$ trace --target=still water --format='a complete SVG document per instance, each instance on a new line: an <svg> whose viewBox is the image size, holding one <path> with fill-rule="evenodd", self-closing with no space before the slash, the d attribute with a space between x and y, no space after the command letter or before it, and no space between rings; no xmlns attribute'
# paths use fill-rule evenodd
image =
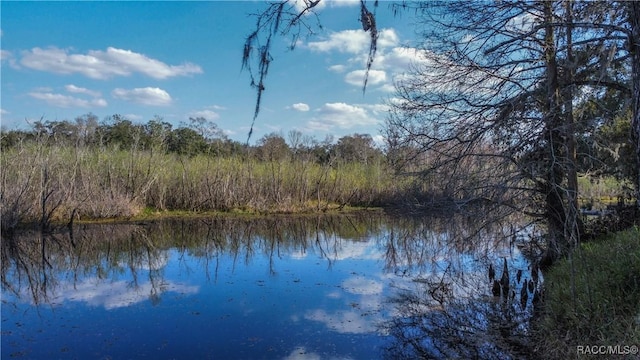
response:
<svg viewBox="0 0 640 360"><path fill-rule="evenodd" d="M2 240L2 358L55 359L354 359L469 356L505 358L511 357L489 330L496 324L515 321L515 333L526 333L526 315L532 301L521 294L533 272L514 243L518 241L512 225L497 225L492 228L472 229L465 220L392 217L376 214L302 217L236 218L221 217L136 223L76 226L73 230L47 235L31 233ZM490 264L500 277L506 263L510 272L511 296L494 297L487 271Z"/></svg>

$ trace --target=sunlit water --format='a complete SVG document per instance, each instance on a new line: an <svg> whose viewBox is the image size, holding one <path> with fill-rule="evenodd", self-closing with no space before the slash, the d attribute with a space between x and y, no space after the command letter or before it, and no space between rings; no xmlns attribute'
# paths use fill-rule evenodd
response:
<svg viewBox="0 0 640 360"><path fill-rule="evenodd" d="M451 227L453 222L390 218L378 215L300 218L288 217L248 220L219 218L146 223L82 226L50 237L32 233L2 242L2 358L68 359L367 359L410 355L403 334L415 330L413 324L404 329L403 319L416 315L398 299L409 293L425 300L418 311L427 316L469 301L500 302L491 297L491 283L487 277L487 264L493 264L500 276L504 259L508 260L512 275L518 268L528 274L529 267L507 236L487 234L472 245L464 235L466 226ZM421 343L429 349L438 344L423 338ZM484 319L481 314L461 315Z"/></svg>

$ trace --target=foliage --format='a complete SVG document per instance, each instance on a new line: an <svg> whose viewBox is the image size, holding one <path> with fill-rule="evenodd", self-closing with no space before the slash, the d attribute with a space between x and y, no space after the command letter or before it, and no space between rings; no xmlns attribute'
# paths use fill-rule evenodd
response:
<svg viewBox="0 0 640 360"><path fill-rule="evenodd" d="M255 148L246 148L221 137L210 139L195 129L184 127L172 129L171 125L155 119L141 126L118 117L113 117L96 128L91 136L78 137L81 131L69 122L42 122L31 132L8 132L1 158L3 164L1 202L2 232L10 232L24 224L37 224L46 231L53 222L116 217L131 217L149 208L161 210L212 211L295 212L318 211L349 206L375 206L393 201L402 185L392 179L384 161L357 161L353 159L339 159L331 144L307 139L305 146L297 146L294 153L281 136L273 134L262 139ZM326 154L327 158L317 156L316 152Z"/></svg>
<svg viewBox="0 0 640 360"><path fill-rule="evenodd" d="M534 337L538 345L537 356L541 358L554 359L578 358L576 351L578 345L604 346L631 345L640 343L640 242L640 230L636 228L584 244L575 250L571 257L556 263L545 276L545 299L542 311L534 326Z"/></svg>

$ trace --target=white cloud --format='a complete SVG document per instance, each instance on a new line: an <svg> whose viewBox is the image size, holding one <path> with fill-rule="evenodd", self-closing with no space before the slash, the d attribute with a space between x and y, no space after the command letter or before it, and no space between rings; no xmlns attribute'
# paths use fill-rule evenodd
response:
<svg viewBox="0 0 640 360"><path fill-rule="evenodd" d="M292 3L294 7L297 12L300 12L308 8L312 1L309 0L293 0L289 2ZM324 1L321 1L313 7L314 12L315 11L321 9L325 7L327 2L323 0ZM305 13L306 16L310 13ZM313 0L314 3L316 1L314 0Z"/></svg>
<svg viewBox="0 0 640 360"><path fill-rule="evenodd" d="M364 79L366 72L365 70L355 70L348 73L345 77L345 81L349 84L357 86L362 86L364 83ZM368 85L377 85L386 82L387 78L385 71L377 70L370 70L368 76Z"/></svg>
<svg viewBox="0 0 640 360"><path fill-rule="evenodd" d="M76 108L74 107L82 108L103 107L107 106L106 100L99 98L88 100L66 95L49 92L37 91L33 91L27 94L36 99L41 100L52 106L64 108Z"/></svg>
<svg viewBox="0 0 640 360"><path fill-rule="evenodd" d="M72 84L70 84L65 86L66 91L72 93L86 94L93 97L100 97L101 93L99 92L84 88L76 86Z"/></svg>
<svg viewBox="0 0 640 360"><path fill-rule="evenodd" d="M7 50L0 49L0 61L1 63L8 62L9 66L16 69L20 69L17 63L13 53Z"/></svg>
<svg viewBox="0 0 640 360"><path fill-rule="evenodd" d="M366 117L366 111L362 108L344 103L326 103L320 110L323 116L336 116L340 117L345 116L351 116L357 118L361 118Z"/></svg>
<svg viewBox="0 0 640 360"><path fill-rule="evenodd" d="M386 114L390 109L389 105L387 104L358 104L357 106L361 107L373 112L375 115L382 114Z"/></svg>
<svg viewBox="0 0 640 360"><path fill-rule="evenodd" d="M360 4L360 0L323 0L325 1L332 7L350 7L359 6Z"/></svg>
<svg viewBox="0 0 640 360"><path fill-rule="evenodd" d="M528 32L536 24L540 22L540 18L534 14L529 12L526 12L509 20L505 26L506 29L512 31L521 33Z"/></svg>
<svg viewBox="0 0 640 360"><path fill-rule="evenodd" d="M10 51L6 50L1 50L0 48L0 60L7 60L13 57L13 55Z"/></svg>
<svg viewBox="0 0 640 360"><path fill-rule="evenodd" d="M136 88L128 90L128 89L117 88L112 91L112 96L115 98L143 105L158 106L166 106L172 104L172 98L165 90L154 87L146 87L144 88Z"/></svg>
<svg viewBox="0 0 640 360"><path fill-rule="evenodd" d="M135 114L129 113L131 114L125 114L122 116L126 119L134 121L139 121L143 119L143 116L141 115Z"/></svg>
<svg viewBox="0 0 640 360"><path fill-rule="evenodd" d="M399 43L399 38L397 34L393 28L384 28L379 33L379 37L377 43L378 48L382 48L383 49L397 46Z"/></svg>
<svg viewBox="0 0 640 360"><path fill-rule="evenodd" d="M368 86L376 86L376 91L391 92L395 90L392 81L397 77L408 71L411 64L424 62L424 58L419 50L413 48L400 46L400 40L396 32L392 27L380 30L377 42L377 50L371 70L369 71ZM318 52L330 52L335 51L349 54L348 60L342 64L334 64L329 67L330 71L337 73L346 73L344 79L347 84L360 87L364 84L365 66L369 59L370 34L362 30L348 30L332 33L325 39L307 43L307 49Z"/></svg>
<svg viewBox="0 0 640 360"><path fill-rule="evenodd" d="M356 126L369 126L378 124L379 120L373 117L362 107L341 103L327 103L318 110L318 116L307 123L308 127L315 130L327 131L335 127L346 129Z"/></svg>
<svg viewBox="0 0 640 360"><path fill-rule="evenodd" d="M3 124L3 119L5 116L10 114L10 112L9 112L4 109L1 109L0 107L0 126L5 125L7 124Z"/></svg>
<svg viewBox="0 0 640 360"><path fill-rule="evenodd" d="M333 65L328 68L328 70L334 72L338 73L342 73L345 72L347 67L345 65L339 64L337 65Z"/></svg>
<svg viewBox="0 0 640 360"><path fill-rule="evenodd" d="M360 5L360 0L321 0L318 4L313 7L313 11L318 11L328 6L333 7L351 7ZM296 11L300 12L307 8L311 3L312 1L315 2L315 0L292 0L293 5ZM308 11L305 15L309 15Z"/></svg>
<svg viewBox="0 0 640 360"><path fill-rule="evenodd" d="M384 146L386 144L386 140L384 136L379 134L375 135L373 135L372 138L375 144L380 147Z"/></svg>
<svg viewBox="0 0 640 360"><path fill-rule="evenodd" d="M411 65L418 64L423 64L426 62L423 51L415 48L405 47L394 47L389 51L376 57L374 64L376 68L380 67L386 69L391 68L397 71L405 71L409 69Z"/></svg>
<svg viewBox="0 0 640 360"><path fill-rule="evenodd" d="M69 74L78 73L93 79L106 79L116 76L128 76L134 73L139 73L157 79L164 79L176 76L183 76L202 73L200 66L190 63L184 63L180 65L168 65L160 61L132 51L108 47L106 51L98 50L91 50L84 54L72 54L69 50L52 47L45 49L36 47L28 51L23 51L20 63L24 66L32 69L62 74Z"/></svg>
<svg viewBox="0 0 640 360"><path fill-rule="evenodd" d="M217 120L220 116L219 114L214 111L206 109L204 110L193 111L189 113L188 112L188 117L197 118L201 117L206 119L209 120Z"/></svg>
<svg viewBox="0 0 640 360"><path fill-rule="evenodd" d="M311 42L307 45L311 50L321 52L327 52L335 50L344 53L361 54L365 53L368 54L371 40L370 34L361 29L355 30L347 30L331 33L326 40ZM379 50L397 45L399 41L398 37L394 29L382 29L379 33L377 44Z"/></svg>
<svg viewBox="0 0 640 360"><path fill-rule="evenodd" d="M328 40L309 42L308 46L311 50L321 52L328 52L334 50L341 52L344 52L356 54L361 53L367 49L368 49L370 42L370 35L362 30L346 30L330 34Z"/></svg>
<svg viewBox="0 0 640 360"><path fill-rule="evenodd" d="M304 103L296 103L291 106L292 109L302 112L306 112L310 110L310 108L308 104Z"/></svg>

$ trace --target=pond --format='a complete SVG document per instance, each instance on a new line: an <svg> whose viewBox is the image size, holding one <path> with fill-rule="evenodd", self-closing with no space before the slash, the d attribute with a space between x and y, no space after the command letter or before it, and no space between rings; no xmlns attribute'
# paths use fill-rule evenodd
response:
<svg viewBox="0 0 640 360"><path fill-rule="evenodd" d="M505 346L504 339L526 334L527 318L538 290L538 273L524 258L518 245L524 238L511 224L472 228L466 220L396 217L371 213L325 216L279 216L260 218L217 217L116 224L82 225L54 234L25 233L2 241L2 358L55 359L352 359L471 356L486 358L511 358L514 346ZM510 275L503 295L492 293L506 266ZM503 329L506 322L511 326L508 336L492 329ZM489 278L489 266L496 275Z"/></svg>

